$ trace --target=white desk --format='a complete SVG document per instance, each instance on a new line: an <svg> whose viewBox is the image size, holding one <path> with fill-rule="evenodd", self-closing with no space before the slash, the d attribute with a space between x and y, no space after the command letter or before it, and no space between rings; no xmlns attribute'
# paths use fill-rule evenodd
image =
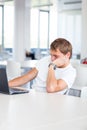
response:
<svg viewBox="0 0 87 130"><path fill-rule="evenodd" d="M29 94L11 95L0 94L0 130L87 130L87 100L76 97L69 96L63 95L58 95L57 93L53 94L39 92L35 92L31 91Z"/></svg>

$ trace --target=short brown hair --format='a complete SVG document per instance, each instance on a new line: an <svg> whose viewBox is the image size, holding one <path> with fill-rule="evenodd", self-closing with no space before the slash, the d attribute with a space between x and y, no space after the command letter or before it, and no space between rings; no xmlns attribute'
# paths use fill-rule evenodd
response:
<svg viewBox="0 0 87 130"><path fill-rule="evenodd" d="M70 53L70 59L72 55L72 47L71 43L67 40L63 38L59 38L55 40L51 43L50 48L51 50L55 50L55 52L58 48L60 51L60 52L64 54L64 55L68 53L69 51Z"/></svg>

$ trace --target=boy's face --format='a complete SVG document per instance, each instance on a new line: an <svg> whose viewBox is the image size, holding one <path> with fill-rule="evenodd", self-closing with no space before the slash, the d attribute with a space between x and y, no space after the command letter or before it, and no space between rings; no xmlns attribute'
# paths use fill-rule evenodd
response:
<svg viewBox="0 0 87 130"><path fill-rule="evenodd" d="M63 54L62 51L61 53L59 49L55 50L57 51L53 50L50 49L51 60L52 62L58 59L63 60L64 59L69 60L70 56L70 52L67 52L67 54Z"/></svg>
<svg viewBox="0 0 87 130"><path fill-rule="evenodd" d="M55 52L55 50L50 50L51 60L53 61L59 58L59 59L67 56L63 54L63 52L62 54L58 48Z"/></svg>

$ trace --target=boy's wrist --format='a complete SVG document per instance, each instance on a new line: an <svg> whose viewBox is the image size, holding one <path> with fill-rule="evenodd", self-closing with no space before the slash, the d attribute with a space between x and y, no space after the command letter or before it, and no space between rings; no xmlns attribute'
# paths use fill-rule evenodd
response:
<svg viewBox="0 0 87 130"><path fill-rule="evenodd" d="M48 66L48 67L52 66L54 70L58 67L53 63L50 63Z"/></svg>

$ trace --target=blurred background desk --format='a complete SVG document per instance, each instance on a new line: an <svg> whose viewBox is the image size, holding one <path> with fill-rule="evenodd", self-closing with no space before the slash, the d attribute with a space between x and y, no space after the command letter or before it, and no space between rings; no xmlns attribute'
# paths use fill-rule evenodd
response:
<svg viewBox="0 0 87 130"><path fill-rule="evenodd" d="M26 60L21 62L21 67L23 68L27 68L27 67L31 68L35 67L35 65L37 62L37 60Z"/></svg>
<svg viewBox="0 0 87 130"><path fill-rule="evenodd" d="M8 95L0 94L0 130L86 130L87 128L87 100L75 97L64 95L59 95L56 93L51 94L42 92L36 92L33 90L31 90L30 93L26 94L14 95Z"/></svg>
<svg viewBox="0 0 87 130"><path fill-rule="evenodd" d="M23 61L20 63L21 67L28 67L32 68L35 67L35 63L36 64L38 60L27 60ZM0 65L5 65L6 66L8 61L13 62L17 62L13 60L0 60Z"/></svg>
<svg viewBox="0 0 87 130"><path fill-rule="evenodd" d="M7 69L7 73L8 77L13 78L20 76L20 75L25 73L32 68L36 66L35 65L37 61L38 60L27 60L20 62L19 62L12 60L0 60L0 67L5 67Z"/></svg>
<svg viewBox="0 0 87 130"><path fill-rule="evenodd" d="M0 59L0 66L6 66L7 65L7 61L5 60L1 61Z"/></svg>

